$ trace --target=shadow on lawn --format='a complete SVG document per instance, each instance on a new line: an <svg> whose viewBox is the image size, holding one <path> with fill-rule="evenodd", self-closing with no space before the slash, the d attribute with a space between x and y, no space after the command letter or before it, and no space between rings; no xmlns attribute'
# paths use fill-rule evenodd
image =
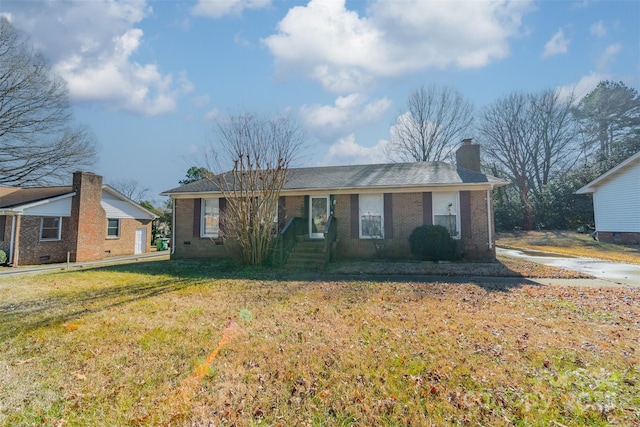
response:
<svg viewBox="0 0 640 427"><path fill-rule="evenodd" d="M403 271L393 270L381 272L365 268L355 272L327 272L299 271L268 267L237 267L231 261L204 259L180 259L103 267L98 270L145 274L168 275L180 280L221 280L225 279L242 280L287 281L315 282L320 281L346 282L356 281L431 283L470 283L475 284L487 290L503 291L524 285L540 285L530 280L500 262L488 263L433 264L431 271ZM482 268L487 265L491 266L490 272L497 274L489 274ZM369 266L377 266L380 262L369 262ZM387 262L393 266L395 262Z"/></svg>
<svg viewBox="0 0 640 427"><path fill-rule="evenodd" d="M229 262L214 260L191 260L150 261L100 267L73 273L78 274L97 272L127 273L158 276L152 283L146 282L73 292L69 291L44 297L24 300L16 303L0 303L0 340L42 327L69 322L81 316L106 310L133 302L180 290L212 280L249 280L295 282L362 282L434 284L438 283L465 284L474 284L488 291L502 292L527 284L538 285L522 277L491 277L412 274L327 274L293 271L265 267L261 268L238 268Z"/></svg>
<svg viewBox="0 0 640 427"><path fill-rule="evenodd" d="M0 340L7 338L42 327L70 321L86 314L98 312L139 300L150 298L166 293L176 291L197 284L194 280L170 278L152 283L122 285L76 292L67 292L62 294L21 301L17 303L0 303Z"/></svg>

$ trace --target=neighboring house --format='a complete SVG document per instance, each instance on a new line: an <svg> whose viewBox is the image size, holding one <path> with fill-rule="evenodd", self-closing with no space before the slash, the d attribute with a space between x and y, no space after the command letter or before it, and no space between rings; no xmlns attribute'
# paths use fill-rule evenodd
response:
<svg viewBox="0 0 640 427"><path fill-rule="evenodd" d="M594 210L595 222L598 238L602 241L640 244L640 151L585 186L576 191L577 194L592 194Z"/></svg>
<svg viewBox="0 0 640 427"><path fill-rule="evenodd" d="M456 154L457 166L440 162L396 163L390 164L320 167L289 169L288 178L280 195L277 216L274 211L274 225L278 228L280 240L289 228L294 218L297 223L295 241L331 240L324 251L331 251L331 257L340 259L374 257L377 253L390 258L411 257L408 239L414 228L424 224L441 224L448 228L452 237L461 240L464 256L469 259L495 259L492 189L509 183L480 172L480 146L465 140ZM227 256L223 238L225 200L214 179L206 179L168 190L161 194L172 197L174 209L172 258Z"/></svg>
<svg viewBox="0 0 640 427"><path fill-rule="evenodd" d="M79 262L98 260L108 257L148 252L150 248L151 224L156 215L150 212L107 185L102 185L102 177L89 172L75 172L72 186L39 187L35 188L0 187L0 249L7 253L9 263L14 266L72 261Z"/></svg>

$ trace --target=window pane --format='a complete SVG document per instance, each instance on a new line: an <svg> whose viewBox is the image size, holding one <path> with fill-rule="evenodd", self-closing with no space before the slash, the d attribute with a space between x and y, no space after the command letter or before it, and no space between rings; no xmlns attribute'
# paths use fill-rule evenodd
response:
<svg viewBox="0 0 640 427"><path fill-rule="evenodd" d="M434 225L440 225L446 228L449 232L450 236L454 237L458 235L456 228L457 219L456 215L434 215Z"/></svg>
<svg viewBox="0 0 640 427"><path fill-rule="evenodd" d="M115 237L119 236L119 219L108 219L107 236Z"/></svg>
<svg viewBox="0 0 640 427"><path fill-rule="evenodd" d="M458 193L454 192L435 192L432 194L433 212L433 223L436 225L440 225L446 228L452 237L457 238L459 237L458 223L459 219L458 214Z"/></svg>
<svg viewBox="0 0 640 427"><path fill-rule="evenodd" d="M378 215L363 215L361 219L362 236L365 237L382 238L382 216Z"/></svg>
<svg viewBox="0 0 640 427"><path fill-rule="evenodd" d="M59 239L59 235L60 219L59 217L43 217L42 220L41 236L41 240L55 240Z"/></svg>
<svg viewBox="0 0 640 427"><path fill-rule="evenodd" d="M384 206L384 199L382 194L368 194L359 196L360 224L360 237L365 238L384 238L383 218Z"/></svg>
<svg viewBox="0 0 640 427"><path fill-rule="evenodd" d="M203 199L203 226L202 228L204 236L217 236L219 229L219 199Z"/></svg>

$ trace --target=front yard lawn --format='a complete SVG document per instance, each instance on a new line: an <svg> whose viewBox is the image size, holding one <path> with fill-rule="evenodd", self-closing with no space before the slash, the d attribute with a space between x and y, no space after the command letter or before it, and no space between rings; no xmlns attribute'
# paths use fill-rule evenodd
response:
<svg viewBox="0 0 640 427"><path fill-rule="evenodd" d="M253 271L249 277L210 261L157 261L87 270L0 279L0 426L145 426L168 425L263 426L532 425L640 425L640 379L638 335L640 328L640 289L607 289L431 283L394 281L384 282L337 280L293 280Z"/></svg>

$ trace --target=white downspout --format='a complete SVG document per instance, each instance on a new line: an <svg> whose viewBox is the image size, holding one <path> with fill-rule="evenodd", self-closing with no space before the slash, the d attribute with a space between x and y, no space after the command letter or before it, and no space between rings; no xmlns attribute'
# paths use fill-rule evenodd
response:
<svg viewBox="0 0 640 427"><path fill-rule="evenodd" d="M492 230L491 209L491 200L490 198L491 194L491 190L487 190L487 194L486 198L487 202L487 210L488 232L488 246L490 250L493 249L492 234Z"/></svg>
<svg viewBox="0 0 640 427"><path fill-rule="evenodd" d="M171 250L170 255L174 255L176 243L175 239L176 217L176 204L177 200L173 198L172 209L172 219L171 246Z"/></svg>

